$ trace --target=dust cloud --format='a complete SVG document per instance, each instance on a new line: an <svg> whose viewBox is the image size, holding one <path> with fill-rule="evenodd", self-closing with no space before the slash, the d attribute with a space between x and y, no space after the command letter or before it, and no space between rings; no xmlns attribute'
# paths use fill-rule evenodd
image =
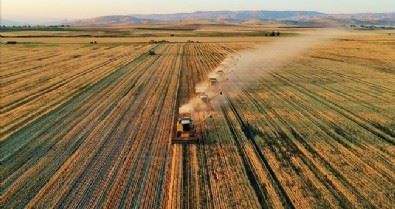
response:
<svg viewBox="0 0 395 209"><path fill-rule="evenodd" d="M277 71L286 65L290 63L299 56L320 44L334 39L346 34L348 32L334 29L327 29L306 33L292 37L283 37L269 43L262 44L251 50L246 50L236 54L237 59L236 63L225 70L224 81L220 84L222 91L236 93L246 87L256 84L262 76L265 76L269 72ZM224 63L231 63L233 62L225 59ZM231 57L227 59L236 59Z"/></svg>
<svg viewBox="0 0 395 209"><path fill-rule="evenodd" d="M207 111L209 106L217 106L223 102L223 94L232 95L236 94L243 89L259 83L259 79L271 72L278 70L291 62L300 55L321 44L339 37L347 35L349 32L335 29L322 29L316 31L306 32L296 36L290 37L281 37L276 40L258 45L252 49L245 50L234 54L225 59L213 72L208 75L208 78L216 78L218 83L212 86L208 81L197 84L195 89L197 94L200 95L203 93L207 95L209 99L209 105L204 103L199 97L193 99L187 104L183 105L180 109L180 113L187 111L191 113L198 111ZM207 108L200 108L204 106Z"/></svg>
<svg viewBox="0 0 395 209"><path fill-rule="evenodd" d="M182 114L187 113L202 112L206 112L210 111L210 109L209 105L201 100L200 98L196 97L194 98L193 98L186 104L182 105L179 109L179 113Z"/></svg>

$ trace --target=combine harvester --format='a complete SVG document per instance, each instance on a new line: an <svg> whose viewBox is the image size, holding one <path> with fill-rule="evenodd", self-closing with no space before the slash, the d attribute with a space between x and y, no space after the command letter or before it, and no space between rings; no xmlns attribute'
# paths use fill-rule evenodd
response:
<svg viewBox="0 0 395 209"><path fill-rule="evenodd" d="M196 132L192 117L192 113L188 112L189 113L180 113L176 123L176 128L175 135L172 140L173 145L174 144L198 144L199 142L199 138L200 138ZM216 95L210 98L209 97L207 93L203 91L197 90L196 92L198 95L201 101L209 105L211 100L214 98L223 94L221 90L217 95ZM208 79L211 88L217 89L218 87L218 81L217 77L211 76ZM207 114L209 115L206 117L201 121L199 123L203 122L209 118L211 118L211 114ZM222 69L219 73L218 71L217 74L223 74L223 73ZM212 110L212 106L210 109Z"/></svg>
<svg viewBox="0 0 395 209"><path fill-rule="evenodd" d="M211 86L214 86L218 83L218 79L215 77L209 77L208 79Z"/></svg>
<svg viewBox="0 0 395 209"><path fill-rule="evenodd" d="M211 114L209 114L202 120L199 123L195 124L192 119L192 114L190 113L182 113L178 119L176 125L176 130L175 137L173 137L172 142L174 144L198 144L200 138L199 134L197 134L195 129L195 125L201 124L209 118L211 118Z"/></svg>
<svg viewBox="0 0 395 209"><path fill-rule="evenodd" d="M204 103L208 103L209 102L209 98L207 94L203 92L201 92L200 94L199 92L199 97Z"/></svg>
<svg viewBox="0 0 395 209"><path fill-rule="evenodd" d="M192 118L192 114L190 113L182 113L178 119L177 121L176 128L176 136L173 138L172 143L175 144L194 144L198 143L199 138L196 135L196 133Z"/></svg>

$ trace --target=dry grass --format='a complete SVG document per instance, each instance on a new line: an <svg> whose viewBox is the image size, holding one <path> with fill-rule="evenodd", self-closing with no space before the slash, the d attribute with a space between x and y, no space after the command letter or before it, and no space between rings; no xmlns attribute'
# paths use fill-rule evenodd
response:
<svg viewBox="0 0 395 209"><path fill-rule="evenodd" d="M395 177L395 123L395 61L395 37L389 37L385 34L361 32L357 34L322 44L299 57L279 70L270 72L236 93L225 93L224 103L212 113L212 118L200 123L206 117L206 113L196 113L197 131L201 136L202 143L197 145L171 145L172 128L178 107L196 96L195 85L203 80L227 57L240 50L253 47L258 43L268 43L274 39L261 37L195 38L205 43L186 43L146 44L152 38L95 38L99 45L87 45L91 38L23 38L18 41L56 43L52 44L1 45L0 59L2 132L0 146L2 168L0 172L2 193L0 204L3 208L134 208L258 208L262 207L287 208L390 208L394 205ZM185 42L191 38L174 37L167 39L176 42ZM154 46L158 55L149 56L146 50Z"/></svg>

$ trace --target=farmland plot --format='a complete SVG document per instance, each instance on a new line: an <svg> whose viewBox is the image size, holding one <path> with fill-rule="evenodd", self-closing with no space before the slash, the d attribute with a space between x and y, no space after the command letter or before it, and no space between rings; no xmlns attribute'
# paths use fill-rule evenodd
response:
<svg viewBox="0 0 395 209"><path fill-rule="evenodd" d="M101 46L83 46L79 45L57 48L35 49L34 55L19 53L20 48L4 48L5 55L2 59L2 119L1 164L2 194L1 205L5 208L69 208L92 207L108 208L121 207L132 207L159 208L165 203L172 149L171 145L172 127L176 107L180 75L188 74L188 68L194 65L199 67L200 76L196 81L218 65L232 50L221 45L213 44L168 44L166 45L125 45L111 47ZM158 55L149 56L147 50L154 47Z"/></svg>
<svg viewBox="0 0 395 209"><path fill-rule="evenodd" d="M363 38L341 39L323 44L276 71L249 76L260 77L236 93L224 91L222 103L212 111L209 119L204 112L195 115L197 131L201 137L200 143L195 145L172 145L173 127L178 108L196 96L195 87L227 57L238 50L251 47L253 43L185 43L152 45L144 44L126 44L89 46L77 44L72 45L31 48L31 53L21 46L2 47L1 62L2 126L0 146L2 168L0 172L2 190L0 204L2 208L351 208L390 208L394 205L395 179L395 84L394 39L383 36L370 36ZM157 54L151 57L146 51L154 47Z"/></svg>
<svg viewBox="0 0 395 209"><path fill-rule="evenodd" d="M146 52L148 46L138 45L136 46L102 47L88 47L84 46L72 47L44 47L32 50L26 47L24 50L7 51L10 49L3 47L1 52L8 56L1 59L1 75L2 84L1 88L2 100L2 121L3 125L0 141L28 123L47 113L61 104L66 100L76 95L83 89L91 85L109 75L116 69L126 64L130 60L135 58Z"/></svg>
<svg viewBox="0 0 395 209"><path fill-rule="evenodd" d="M325 44L305 54L279 71L270 72L237 94L225 94L224 103L213 113L212 118L199 125L202 132L202 142L198 145L175 145L173 156L173 169L172 194L173 199L167 208L358 208L390 208L394 205L395 177L395 86L394 39L370 36L368 40L342 39ZM259 74L250 76L263 76Z"/></svg>
<svg viewBox="0 0 395 209"><path fill-rule="evenodd" d="M237 206L247 208L251 207L255 208L259 206L252 188L243 172L240 166L241 160L239 156L228 156L227 151L236 149L234 147L222 145L223 140L227 141L229 136L226 132L226 127L222 127L218 124L212 124L213 133L212 137L222 143L218 145L206 147L202 145L173 145L173 150L169 191L169 201L167 205L168 208L208 208L218 207L233 208ZM183 69L182 74L179 99L180 105L186 103L195 96L195 84L207 80L207 76L211 69L213 69L234 49L240 49L238 45L222 46L222 50L213 48L214 45L206 45L204 51L200 48L193 47L193 45L187 45L185 48L185 60L184 65L187 69ZM207 129L206 124L201 123L198 129L202 130ZM196 121L202 121L205 116L203 113ZM203 142L209 139L203 136ZM211 51L218 53L206 53Z"/></svg>

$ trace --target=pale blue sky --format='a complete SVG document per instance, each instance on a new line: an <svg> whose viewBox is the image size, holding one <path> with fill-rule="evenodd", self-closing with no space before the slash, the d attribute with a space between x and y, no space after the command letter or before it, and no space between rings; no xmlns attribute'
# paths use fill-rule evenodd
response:
<svg viewBox="0 0 395 209"><path fill-rule="evenodd" d="M0 0L1 4L1 17L5 19L34 18L54 18L59 19L72 18L85 18L106 15L119 15L134 14L157 13L189 12L207 10L304 10L311 10L332 13L347 13L370 12L395 12L395 0L340 0L336 1L330 0L273 0L269 1L265 0Z"/></svg>

